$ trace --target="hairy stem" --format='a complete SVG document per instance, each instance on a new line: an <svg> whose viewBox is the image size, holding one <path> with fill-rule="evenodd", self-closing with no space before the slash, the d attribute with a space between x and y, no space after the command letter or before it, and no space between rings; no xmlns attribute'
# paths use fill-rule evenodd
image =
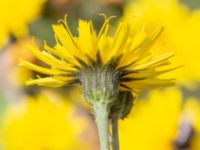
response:
<svg viewBox="0 0 200 150"><path fill-rule="evenodd" d="M101 150L108 150L110 149L109 138L108 121L108 116L107 105L103 104L96 104L94 107L95 115L95 119L98 131L99 138Z"/></svg>
<svg viewBox="0 0 200 150"><path fill-rule="evenodd" d="M119 141L118 126L118 119L111 119L112 129L112 150L119 150L120 149L119 145Z"/></svg>

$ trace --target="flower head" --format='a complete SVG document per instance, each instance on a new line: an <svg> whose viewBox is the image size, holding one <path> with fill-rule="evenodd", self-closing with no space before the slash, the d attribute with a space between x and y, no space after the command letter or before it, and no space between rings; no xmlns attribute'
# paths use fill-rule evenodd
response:
<svg viewBox="0 0 200 150"><path fill-rule="evenodd" d="M45 43L42 51L34 43L28 47L36 57L48 65L48 68L36 65L24 60L21 60L21 65L43 74L47 74L47 77L39 77L36 79L32 79L26 82L27 85L31 85L36 84L41 86L58 87L72 84L73 83L81 83L83 86L84 94L89 103L93 103L89 99L94 99L99 102L100 96L104 95L104 99L110 100L109 103L118 95L119 91L131 91L135 95L141 90L151 88L168 86L174 84L174 79L162 79L158 76L173 69L165 68L170 64L169 59L174 53L167 53L157 56L149 50L152 46L154 42L162 31L162 27L158 26L152 33L148 34L141 29L133 35L131 31L131 24L127 21L122 21L117 25L115 35L109 34L110 20L112 17L106 18L98 34L94 29L92 21L79 20L78 31L78 35L76 36L72 34L67 23L67 20L62 20L57 24L52 26L55 34L56 45L52 48Z"/></svg>

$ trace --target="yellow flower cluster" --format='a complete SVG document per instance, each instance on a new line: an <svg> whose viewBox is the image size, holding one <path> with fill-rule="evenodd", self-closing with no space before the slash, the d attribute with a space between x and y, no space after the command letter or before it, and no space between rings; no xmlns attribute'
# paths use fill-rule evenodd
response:
<svg viewBox="0 0 200 150"><path fill-rule="evenodd" d="M83 80L83 73L87 72L90 79L94 72L103 71L109 68L114 75L120 75L117 79L119 83L119 91L126 90L133 92L134 95L138 94L141 90L167 86L174 84L174 80L163 74L176 68L171 69L169 60L173 55L173 53L165 53L170 50L176 54L172 59L174 66L184 65L179 71L174 72L169 75L176 78L180 84L189 85L193 85L195 81L200 80L200 72L198 68L200 53L199 51L200 47L199 41L200 37L200 11L191 11L176 0L135 0L125 11L125 15L121 22L117 25L115 33L110 33L110 21L112 17L106 19L99 32L95 31L92 21L79 20L77 31L79 35L73 35L69 28L67 20L60 20L59 23L52 26L55 34L56 45L52 48L45 43L42 49L39 49L34 41L29 47L29 50L41 61L47 65L45 67L37 65L25 60L21 60L21 65L31 70L38 72L36 79L31 79L26 82L27 85L36 85L52 87L59 87L76 83L81 83L84 87ZM184 104L182 100L181 92L175 88L167 91L153 91L148 99L137 101L130 118L120 123L120 140L121 149L152 150L172 150L179 137L178 128L181 123L185 122L190 124L196 135L189 140L191 150L196 150L200 149L199 141L200 129L200 109L199 102L194 98L187 99ZM14 109L9 109L3 121L4 126L3 135L3 145L7 150L20 149L31 149L35 150L44 149L88 149L85 144L80 144L77 137L74 133L79 135L82 129L76 121L72 117L68 118L71 114L73 108L70 104L62 102L57 103L53 102L41 94L36 98L32 98ZM10 0L0 2L0 8L3 13L13 17L2 16L0 23L0 46L4 43L6 38L11 34L17 37L26 34L27 30L27 24L38 15L44 2L39 0L27 1L21 0L17 2ZM4 9L9 6L10 10ZM101 75L96 79L101 79Z"/></svg>
<svg viewBox="0 0 200 150"><path fill-rule="evenodd" d="M16 107L16 105L8 107L6 111L5 115L1 121L1 132L3 136L1 136L1 145L4 149L9 150L40 150L44 149L57 150L66 150L75 149L77 150L82 149L89 150L84 141L81 137L81 135L84 130L86 126L86 121L75 116L75 110L74 106L70 103L66 101L59 101L58 95L54 95L47 93L38 95L34 98L30 97L25 98L25 101L20 102Z"/></svg>

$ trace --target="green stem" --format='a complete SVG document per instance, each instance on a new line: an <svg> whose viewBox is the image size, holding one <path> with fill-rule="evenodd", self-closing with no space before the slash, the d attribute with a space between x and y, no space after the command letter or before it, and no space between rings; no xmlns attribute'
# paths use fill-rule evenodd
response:
<svg viewBox="0 0 200 150"><path fill-rule="evenodd" d="M98 131L100 143L101 150L109 150L110 147L109 142L109 137L108 122L109 124L108 120L108 116L107 105L103 104L98 104L94 106L95 115L95 119Z"/></svg>
<svg viewBox="0 0 200 150"><path fill-rule="evenodd" d="M118 128L118 119L113 119L111 120L112 128L112 150L119 150L120 149L119 145L119 141Z"/></svg>

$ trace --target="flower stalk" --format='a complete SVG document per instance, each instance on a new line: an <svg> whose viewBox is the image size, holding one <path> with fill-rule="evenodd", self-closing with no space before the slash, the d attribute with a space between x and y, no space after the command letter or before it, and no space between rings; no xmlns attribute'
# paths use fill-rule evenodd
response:
<svg viewBox="0 0 200 150"><path fill-rule="evenodd" d="M112 130L112 150L119 150L120 148L119 144L119 140L118 125L118 119L113 119L111 120Z"/></svg>
<svg viewBox="0 0 200 150"><path fill-rule="evenodd" d="M110 149L109 134L108 125L109 127L108 114L107 105L103 104L98 104L94 106L94 110L95 120L97 126L99 138L100 144L100 149L103 150L108 150Z"/></svg>
<svg viewBox="0 0 200 150"><path fill-rule="evenodd" d="M109 122L110 116L111 106L113 106L118 94L117 88L118 86L117 77L118 79L118 74L114 74L111 69L106 67L102 68L97 62L92 68L87 67L81 71L80 75L84 92L84 96L86 97L86 101L91 105L94 111L94 115L96 124L98 131L101 150L110 150L109 129Z"/></svg>

